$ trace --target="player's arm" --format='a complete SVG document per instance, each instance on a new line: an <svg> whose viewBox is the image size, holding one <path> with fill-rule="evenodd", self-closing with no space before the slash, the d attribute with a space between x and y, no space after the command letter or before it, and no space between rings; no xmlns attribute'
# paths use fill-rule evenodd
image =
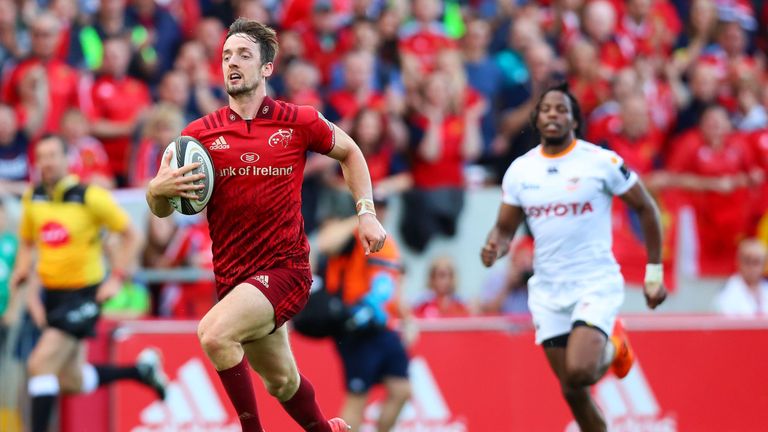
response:
<svg viewBox="0 0 768 432"><path fill-rule="evenodd" d="M379 251L383 246L386 236L386 232L376 217L375 211L372 199L372 188L369 171L364 156L355 142L344 131L337 127L333 127L335 146L326 154L330 157L339 161L346 182L356 202L359 226L358 233L366 254Z"/></svg>
<svg viewBox="0 0 768 432"><path fill-rule="evenodd" d="M318 232L316 243L317 251L323 254L331 255L339 253L348 243L353 236L354 232L358 225L357 217L353 216L345 219L336 219L325 221Z"/></svg>
<svg viewBox="0 0 768 432"><path fill-rule="evenodd" d="M33 256L33 241L21 238L19 243L13 269L8 284L10 296L13 296L18 289L19 285L25 281L29 276L32 268Z"/></svg>
<svg viewBox="0 0 768 432"><path fill-rule="evenodd" d="M19 243L13 269L9 281L9 292L11 296L17 291L19 285L25 281L29 276L32 269L34 246L34 239L35 229L30 206L32 191L28 186L21 200L22 209L19 226Z"/></svg>
<svg viewBox="0 0 768 432"><path fill-rule="evenodd" d="M189 199L197 199L197 195L194 191L203 189L205 185L193 183L205 177L203 173L196 174L185 176L185 174L197 168L200 164L196 162L174 170L170 165L172 154L170 151L163 155L160 167L156 176L149 182L146 193L146 200L151 211L155 215L162 218L172 215L173 209L167 198L178 196Z"/></svg>
<svg viewBox="0 0 768 432"><path fill-rule="evenodd" d="M122 230L115 232L117 239L115 244L110 245L108 255L110 267L110 272L109 276L100 286L97 292L96 299L98 302L102 303L117 295L128 277L131 268L138 255L142 241L137 230L131 223L127 223Z"/></svg>
<svg viewBox="0 0 768 432"><path fill-rule="evenodd" d="M122 230L116 232L118 240L118 244L110 255L110 260L111 278L119 279L120 283L124 279L138 254L142 243L140 235L134 225L129 222Z"/></svg>
<svg viewBox="0 0 768 432"><path fill-rule="evenodd" d="M509 245L520 224L524 221L525 215L522 208L508 204L502 203L499 210L496 223L489 233L486 242L481 251L481 260L486 267L490 267L498 258L508 253Z"/></svg>
<svg viewBox="0 0 768 432"><path fill-rule="evenodd" d="M99 223L115 235L116 243L106 242L110 267L110 275L99 287L96 297L97 301L104 302L119 292L131 268L138 257L141 244L141 238L137 230L132 224L128 215L108 191L92 184L87 188L85 199L87 207Z"/></svg>
<svg viewBox="0 0 768 432"><path fill-rule="evenodd" d="M8 286L9 292L8 307L5 312L3 319L6 324L9 324L17 319L11 306L17 304L20 285L27 283L27 307L35 323L42 327L44 324L44 310L39 305L39 294L36 302L32 297L38 293L35 283L29 284L33 264L34 260L34 244L32 240L21 238L19 242L15 257L14 266L9 279Z"/></svg>
<svg viewBox="0 0 768 432"><path fill-rule="evenodd" d="M661 221L658 208L654 200L650 195L640 179L625 193L620 196L626 204L638 214L641 224L648 260L645 276L644 291L648 306L653 309L663 302L666 297L666 291L663 285L663 270L661 262L662 250L662 232Z"/></svg>

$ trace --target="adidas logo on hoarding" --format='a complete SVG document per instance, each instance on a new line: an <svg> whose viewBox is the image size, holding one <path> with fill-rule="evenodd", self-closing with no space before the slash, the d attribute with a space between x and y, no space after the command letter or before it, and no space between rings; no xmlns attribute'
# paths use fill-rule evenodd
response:
<svg viewBox="0 0 768 432"><path fill-rule="evenodd" d="M410 361L409 370L412 388L412 397L403 408L392 432L468 432L467 423L465 419L452 415L447 405L440 389L425 359L421 357L415 357ZM381 400L370 403L366 408L363 426L361 432L374 431L377 419L381 410Z"/></svg>
<svg viewBox="0 0 768 432"><path fill-rule="evenodd" d="M221 136L215 140L208 149L212 150L220 150L229 149L230 147L223 136Z"/></svg>
<svg viewBox="0 0 768 432"><path fill-rule="evenodd" d="M593 397L604 413L608 428L611 432L678 432L676 419L668 415L663 415L655 396L640 366L639 361L636 360L629 374L622 381L612 374L608 374L593 387ZM578 432L579 429L574 420L566 427L565 432Z"/></svg>
<svg viewBox="0 0 768 432"><path fill-rule="evenodd" d="M193 358L178 368L178 379L168 384L165 402L156 401L145 408L140 414L141 425L133 428L130 432L239 432L241 428L239 422L228 422L228 417L223 404L218 395L201 360L197 358Z"/></svg>

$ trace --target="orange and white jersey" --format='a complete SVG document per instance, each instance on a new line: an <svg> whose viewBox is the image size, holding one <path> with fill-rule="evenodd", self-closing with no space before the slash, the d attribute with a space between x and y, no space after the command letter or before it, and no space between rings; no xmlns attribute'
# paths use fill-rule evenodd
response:
<svg viewBox="0 0 768 432"><path fill-rule="evenodd" d="M527 222L535 240L534 270L536 282L555 284L596 279L619 274L619 269L611 249L611 205L613 196L624 194L638 181L637 175L626 167L620 156L613 152L582 140L575 140L564 151L556 155L545 155L541 144L514 161L505 174L502 185L504 203L522 208L525 213Z"/></svg>

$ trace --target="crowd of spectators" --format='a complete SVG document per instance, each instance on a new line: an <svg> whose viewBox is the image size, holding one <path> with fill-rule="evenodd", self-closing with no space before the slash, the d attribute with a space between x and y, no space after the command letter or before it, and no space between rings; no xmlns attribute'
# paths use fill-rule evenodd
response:
<svg viewBox="0 0 768 432"><path fill-rule="evenodd" d="M768 96L765 67L768 44L768 5L744 0L231 0L0 0L0 190L18 196L34 176L29 159L33 142L50 133L62 135L70 147L71 170L85 180L111 188L142 187L156 173L163 147L190 121L226 103L219 53L229 24L238 16L256 19L278 29L280 44L274 76L267 81L270 95L293 103L312 105L351 134L368 160L377 200L401 194L405 204L400 231L404 245L416 253L424 251L433 237L454 235L467 188L498 183L510 162L539 143L529 124L530 111L542 90L552 83L566 80L582 105L584 138L618 152L645 180L664 210L668 253L675 248L678 209L689 206L695 214L701 275L725 276L733 272L739 240L767 232L768 186ZM204 219L180 224L150 219L142 265L163 267L187 264L209 269L210 257L195 250L206 243ZM305 173L303 213L310 233L322 223L318 209L323 191L340 186L336 165L311 154ZM621 205L615 206L615 236L619 261L640 260L639 222ZM502 287L482 307L504 309ZM430 284L447 277L438 262L432 270ZM170 286L162 299L179 299L179 286ZM177 306L163 303L167 312Z"/></svg>

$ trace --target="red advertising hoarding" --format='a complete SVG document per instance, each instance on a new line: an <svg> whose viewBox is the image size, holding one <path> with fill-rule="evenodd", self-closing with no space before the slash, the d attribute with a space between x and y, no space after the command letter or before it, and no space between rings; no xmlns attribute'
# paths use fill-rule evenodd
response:
<svg viewBox="0 0 768 432"><path fill-rule="evenodd" d="M768 321L731 321L715 317L627 318L627 325L638 361L629 376L621 381L609 374L595 386L593 392L611 425L610 431L718 431L768 431L768 369L764 360L768 354ZM414 395L404 410L394 432L525 431L577 431L541 349L534 345L531 330L511 331L507 321L473 319L426 323L427 329L412 348L411 376ZM165 403L155 401L151 392L133 383L120 384L112 391L111 412L112 430L119 432L144 432L239 431L239 425L215 373L199 347L192 323L156 323L134 323L117 333L113 353L119 363L131 361L142 348L151 345L162 349L171 383ZM322 409L329 415L337 415L344 395L338 362L331 342L310 340L293 335L293 349L302 372L314 382ZM261 417L267 431L287 432L300 431L275 400L266 393L257 375L253 374ZM369 425L373 423L382 395L376 392L365 414Z"/></svg>

